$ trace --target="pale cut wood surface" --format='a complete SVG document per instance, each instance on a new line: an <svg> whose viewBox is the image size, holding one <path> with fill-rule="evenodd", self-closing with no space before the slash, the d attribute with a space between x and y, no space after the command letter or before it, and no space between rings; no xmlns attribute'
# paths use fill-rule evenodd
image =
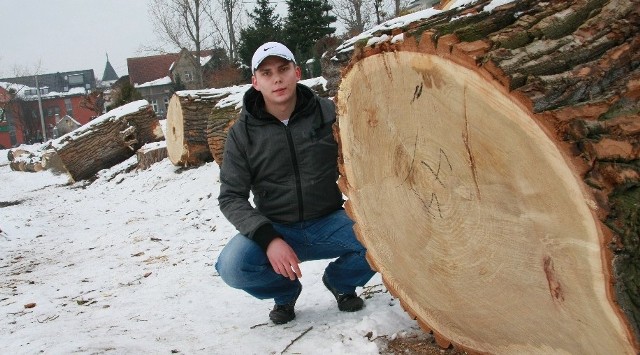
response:
<svg viewBox="0 0 640 355"><path fill-rule="evenodd" d="M206 133L206 129L209 117L213 108L219 99L215 97L200 95L196 92L191 92L191 94L182 96L175 93L170 99L167 114L167 129L166 137L168 156L170 160L174 165L183 166L197 166L212 160L212 156L207 143Z"/></svg>
<svg viewBox="0 0 640 355"><path fill-rule="evenodd" d="M167 153L170 160L174 165L183 165L185 158L185 150L184 123L183 125L184 119L180 103L179 96L173 95L169 102L168 112L171 111L171 114L167 113L166 131Z"/></svg>
<svg viewBox="0 0 640 355"><path fill-rule="evenodd" d="M370 261L380 269L389 288L400 297L407 309L437 334L463 348L492 353L633 353L630 336L609 296L607 270L600 250L603 236L593 210L597 206L582 189L579 180L555 145L522 107L510 100L504 90L475 72L433 55L397 51L368 57L359 60L343 79L338 96L339 130L344 174L348 180L340 183L349 198L347 208L357 222L358 233L368 249Z"/></svg>

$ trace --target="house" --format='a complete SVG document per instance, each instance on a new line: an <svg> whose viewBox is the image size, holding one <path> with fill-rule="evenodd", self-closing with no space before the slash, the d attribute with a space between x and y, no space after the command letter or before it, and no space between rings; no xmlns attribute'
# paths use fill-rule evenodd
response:
<svg viewBox="0 0 640 355"><path fill-rule="evenodd" d="M37 88L15 83L0 82L0 87L9 94L10 99L5 105L4 114L7 119L5 130L14 131L13 135L10 139L9 147L23 143L31 143L51 138L56 124L56 115L61 116L69 115L81 124L85 124L98 115L84 104L87 91L83 86L77 86L65 92L51 91L46 85ZM45 133L43 137L43 124Z"/></svg>
<svg viewBox="0 0 640 355"><path fill-rule="evenodd" d="M0 78L0 82L4 82L16 84L33 88L39 87L41 88L45 87L52 92L67 92L75 88L82 88L87 91L93 91L96 87L96 82L93 70L84 70L44 74L36 75L8 78Z"/></svg>
<svg viewBox="0 0 640 355"><path fill-rule="evenodd" d="M72 116L66 115L61 118L57 115L55 119L56 123L53 129L53 138L56 138L73 131L81 126L82 124L71 117Z"/></svg>
<svg viewBox="0 0 640 355"><path fill-rule="evenodd" d="M108 54L106 57L106 63L105 67L101 81L103 86L110 85L112 84L119 79L119 77L110 62L109 63Z"/></svg>
<svg viewBox="0 0 640 355"><path fill-rule="evenodd" d="M179 53L132 58L127 58L127 63L130 82L142 96L149 102L156 113L161 118L165 118L170 97L176 89L200 89L206 87L203 83L203 68L212 58L213 51L209 50L201 51L200 60L196 60L194 54L183 48Z"/></svg>

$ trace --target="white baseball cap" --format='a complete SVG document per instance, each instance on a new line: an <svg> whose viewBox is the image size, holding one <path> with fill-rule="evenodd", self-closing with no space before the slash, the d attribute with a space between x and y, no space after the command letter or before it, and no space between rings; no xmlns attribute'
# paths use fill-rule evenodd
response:
<svg viewBox="0 0 640 355"><path fill-rule="evenodd" d="M296 63L293 53L284 45L280 43L276 42L267 42L260 46L254 53L252 60L252 66L251 64L252 73L255 73L258 67L264 59L270 56L277 56L289 61Z"/></svg>

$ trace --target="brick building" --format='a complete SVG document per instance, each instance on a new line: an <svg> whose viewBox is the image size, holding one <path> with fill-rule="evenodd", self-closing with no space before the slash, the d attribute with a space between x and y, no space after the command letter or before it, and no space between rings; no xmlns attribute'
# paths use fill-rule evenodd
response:
<svg viewBox="0 0 640 355"><path fill-rule="evenodd" d="M15 146L24 143L32 143L52 138L54 134L54 128L56 124L56 117L63 117L67 115L72 117L81 124L86 124L98 114L83 106L83 102L87 93L86 89L82 87L75 87L65 92L51 92L47 86L38 89L24 85L12 83L0 82L0 86L6 95L3 106L4 122L4 128L0 129L0 140L5 147ZM42 134L42 121L44 121L45 135ZM40 114L40 107L42 107L42 120Z"/></svg>

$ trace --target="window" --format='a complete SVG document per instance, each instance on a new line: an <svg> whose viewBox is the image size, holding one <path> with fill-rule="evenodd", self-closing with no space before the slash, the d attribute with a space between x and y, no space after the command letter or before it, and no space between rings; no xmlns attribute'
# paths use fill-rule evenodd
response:
<svg viewBox="0 0 640 355"><path fill-rule="evenodd" d="M54 107L48 107L46 113L48 117L49 117L53 116L57 114L59 115L60 113L60 108L56 106L52 106Z"/></svg>
<svg viewBox="0 0 640 355"><path fill-rule="evenodd" d="M71 101L71 99L66 99L64 100L65 104L66 114L72 116L73 111L73 107Z"/></svg>
<svg viewBox="0 0 640 355"><path fill-rule="evenodd" d="M2 108L0 108L0 123L2 123L6 122L6 118L4 113L4 109Z"/></svg>
<svg viewBox="0 0 640 355"><path fill-rule="evenodd" d="M165 97L164 100L165 111L168 111L169 99L168 97Z"/></svg>
<svg viewBox="0 0 640 355"><path fill-rule="evenodd" d="M81 74L74 74L68 76L68 82L70 86L76 85L80 85L84 84L84 76Z"/></svg>
<svg viewBox="0 0 640 355"><path fill-rule="evenodd" d="M158 111L158 107L157 100L155 99L151 101L152 107L155 113L159 112Z"/></svg>
<svg viewBox="0 0 640 355"><path fill-rule="evenodd" d="M184 74L184 81L187 82L191 81L193 80L192 75L193 74L189 71L185 71Z"/></svg>

